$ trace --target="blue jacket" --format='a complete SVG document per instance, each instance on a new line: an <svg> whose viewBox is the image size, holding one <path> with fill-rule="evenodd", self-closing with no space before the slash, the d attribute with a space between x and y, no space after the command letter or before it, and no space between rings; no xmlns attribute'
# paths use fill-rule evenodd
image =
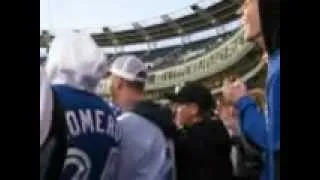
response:
<svg viewBox="0 0 320 180"><path fill-rule="evenodd" d="M256 144L263 150L263 160L264 164L263 169L261 175L261 180L273 180L274 178L272 174L274 174L274 152L279 151L280 149L280 50L276 50L273 54L269 56L267 80L266 95L267 104L266 113L259 111L257 105L253 99L248 96L243 97L238 100L235 105L239 111L240 119L240 125L245 135Z"/></svg>

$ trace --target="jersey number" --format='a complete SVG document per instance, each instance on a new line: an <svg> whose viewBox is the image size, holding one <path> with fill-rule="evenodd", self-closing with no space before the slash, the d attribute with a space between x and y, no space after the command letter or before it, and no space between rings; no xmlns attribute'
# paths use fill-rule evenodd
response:
<svg viewBox="0 0 320 180"><path fill-rule="evenodd" d="M91 170L92 165L89 157L86 153L81 150L77 148L70 148L69 150L68 148L67 156L66 160L64 164L64 170L72 166L72 167L76 167L75 173L71 176L70 180L88 180ZM116 172L119 156L119 152L118 148L111 148L108 154L105 165L102 172L100 176L100 180L114 180L116 177Z"/></svg>

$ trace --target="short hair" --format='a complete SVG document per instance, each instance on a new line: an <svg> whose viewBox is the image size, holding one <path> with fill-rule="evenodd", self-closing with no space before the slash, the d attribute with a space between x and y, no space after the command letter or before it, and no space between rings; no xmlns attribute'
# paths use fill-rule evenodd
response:
<svg viewBox="0 0 320 180"><path fill-rule="evenodd" d="M241 77L237 74L235 73L231 73L227 75L224 79L224 81L234 82L236 80L240 78Z"/></svg>

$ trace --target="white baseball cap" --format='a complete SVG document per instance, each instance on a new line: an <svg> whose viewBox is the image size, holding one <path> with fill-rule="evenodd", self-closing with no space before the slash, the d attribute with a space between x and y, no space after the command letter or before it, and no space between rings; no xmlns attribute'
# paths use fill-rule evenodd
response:
<svg viewBox="0 0 320 180"><path fill-rule="evenodd" d="M145 82L147 79L147 69L144 64L137 56L133 55L123 55L125 56L121 56L115 59L110 68L109 72L126 80L133 81Z"/></svg>

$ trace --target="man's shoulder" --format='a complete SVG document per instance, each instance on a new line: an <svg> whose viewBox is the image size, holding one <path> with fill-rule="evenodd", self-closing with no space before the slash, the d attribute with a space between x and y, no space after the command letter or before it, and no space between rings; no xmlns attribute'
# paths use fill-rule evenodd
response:
<svg viewBox="0 0 320 180"><path fill-rule="evenodd" d="M218 120L203 120L200 124L199 122L199 127L206 129L216 129L225 128L225 127L221 120L217 119Z"/></svg>
<svg viewBox="0 0 320 180"><path fill-rule="evenodd" d="M117 120L122 123L128 123L140 121L142 118L142 117L132 112L128 111L124 111L122 114L117 117Z"/></svg>
<svg viewBox="0 0 320 180"><path fill-rule="evenodd" d="M142 131L147 133L153 132L157 132L159 128L157 127L152 123L144 117L140 115L133 112L124 112L119 116L117 118L119 124L123 124L123 126L130 128L128 127L132 127L137 131Z"/></svg>
<svg viewBox="0 0 320 180"><path fill-rule="evenodd" d="M205 120L197 126L197 127L196 133L202 134L203 137L204 135L204 139L207 139L211 141L214 137L214 139L221 137L219 138L228 138L229 136L227 130L223 124L220 120Z"/></svg>
<svg viewBox="0 0 320 180"><path fill-rule="evenodd" d="M106 107L110 108L110 107L109 103L105 101L102 97L99 96L94 93L83 90L78 89L67 85L53 85L53 89L57 95L58 95L60 100L64 102L72 102L72 104L86 104L89 106L93 105L98 106Z"/></svg>
<svg viewBox="0 0 320 180"><path fill-rule="evenodd" d="M117 120L120 125L125 133L136 134L136 135L147 136L151 139L155 136L156 137L160 135L160 136L164 136L161 130L161 129L144 117L140 115L133 112L124 112L119 116L118 115Z"/></svg>
<svg viewBox="0 0 320 180"><path fill-rule="evenodd" d="M118 123L120 126L122 130L123 136L123 143L127 142L132 145L132 143L140 147L136 147L134 148L149 149L154 144L154 140L160 142L161 139L165 139L165 138L161 130L156 126L143 117L139 115L132 112L124 112L119 116L117 117Z"/></svg>
<svg viewBox="0 0 320 180"><path fill-rule="evenodd" d="M115 117L117 117L121 115L122 113L122 109L118 106L115 104L111 102L113 101L105 100L108 105L111 109Z"/></svg>

